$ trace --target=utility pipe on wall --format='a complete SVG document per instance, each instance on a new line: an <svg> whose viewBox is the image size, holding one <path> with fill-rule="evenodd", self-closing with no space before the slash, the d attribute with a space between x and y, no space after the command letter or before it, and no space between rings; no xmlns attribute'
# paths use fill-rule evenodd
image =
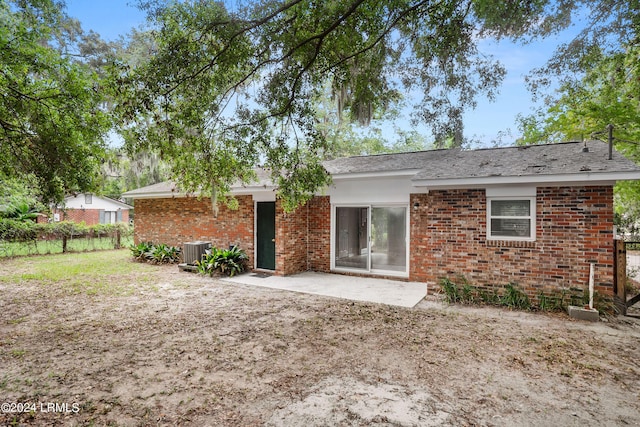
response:
<svg viewBox="0 0 640 427"><path fill-rule="evenodd" d="M589 309L593 311L594 284L595 272L595 263L591 263L590 265L589 286Z"/></svg>
<svg viewBox="0 0 640 427"><path fill-rule="evenodd" d="M609 154L608 159L612 161L613 147L613 126L614 125L611 124L607 125L608 136Z"/></svg>

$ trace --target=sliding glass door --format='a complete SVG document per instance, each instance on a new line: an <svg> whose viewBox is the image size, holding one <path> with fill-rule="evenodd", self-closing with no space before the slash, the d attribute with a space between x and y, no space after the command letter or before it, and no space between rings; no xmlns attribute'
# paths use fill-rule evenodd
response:
<svg viewBox="0 0 640 427"><path fill-rule="evenodd" d="M343 207L337 206L335 210L334 264L337 269L351 269L378 272L407 273L407 208L403 206L355 206Z"/></svg>
<svg viewBox="0 0 640 427"><path fill-rule="evenodd" d="M406 271L406 207L373 207L371 211L371 269L378 270Z"/></svg>
<svg viewBox="0 0 640 427"><path fill-rule="evenodd" d="M368 225L368 208L356 207L336 207L336 226L335 267L363 269L368 269L368 239L367 235Z"/></svg>

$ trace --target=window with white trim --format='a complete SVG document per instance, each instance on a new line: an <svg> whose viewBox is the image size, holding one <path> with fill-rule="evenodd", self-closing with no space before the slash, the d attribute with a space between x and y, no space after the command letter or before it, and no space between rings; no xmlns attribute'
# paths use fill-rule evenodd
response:
<svg viewBox="0 0 640 427"><path fill-rule="evenodd" d="M487 197L487 238L491 240L516 240L531 241L535 240L535 205L536 201L535 197Z"/></svg>
<svg viewBox="0 0 640 427"><path fill-rule="evenodd" d="M102 216L100 219L100 223L105 224L113 224L117 223L117 212L115 211L104 211Z"/></svg>

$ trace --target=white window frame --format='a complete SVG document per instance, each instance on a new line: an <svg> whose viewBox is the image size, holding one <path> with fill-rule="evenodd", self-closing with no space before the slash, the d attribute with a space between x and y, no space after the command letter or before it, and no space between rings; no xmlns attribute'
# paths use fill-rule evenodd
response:
<svg viewBox="0 0 640 427"><path fill-rule="evenodd" d="M405 203L384 203L362 204L347 204L337 203L331 205L331 226L330 237L331 241L330 248L330 270L338 272L350 272L362 274L392 276L404 278L409 277L410 249L410 212L409 205ZM371 243L371 217L373 208L387 208L390 207L401 207L405 208L405 222L406 226L405 231L405 251L406 255L405 266L405 271L401 271L377 269L371 268L371 259L370 255ZM338 207L361 208L368 208L367 226L368 242L367 250L369 251L367 265L366 269L351 268L336 266L335 259L336 244L335 242L337 230L336 228L337 222L336 213Z"/></svg>
<svg viewBox="0 0 640 427"><path fill-rule="evenodd" d="M105 210L103 216L103 224L113 224L117 223L117 211L109 211Z"/></svg>
<svg viewBox="0 0 640 427"><path fill-rule="evenodd" d="M514 241L536 241L536 197L502 196L487 196L487 240ZM491 221L493 219L528 219L530 223L530 232L529 236L492 236ZM504 200L523 201L529 201L529 216L491 216L492 208L492 201L506 201Z"/></svg>

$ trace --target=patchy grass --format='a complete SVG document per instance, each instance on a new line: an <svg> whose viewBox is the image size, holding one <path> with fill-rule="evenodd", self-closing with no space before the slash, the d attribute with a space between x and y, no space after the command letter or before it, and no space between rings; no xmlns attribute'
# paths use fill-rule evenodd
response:
<svg viewBox="0 0 640 427"><path fill-rule="evenodd" d="M132 262L129 249L80 253L72 253L43 256L32 256L15 259L6 259L0 263L0 283L14 284L26 281L37 282L44 287L48 287L52 290L61 289L64 293L94 295L129 295L141 287L153 287L155 269L151 266Z"/></svg>
<svg viewBox="0 0 640 427"><path fill-rule="evenodd" d="M78 413L0 413L0 425L178 425L182 426L395 425L556 425L638 425L640 421L640 372L636 361L640 350L640 324L631 318L593 324L569 320L566 315L521 312L486 306L444 305L438 299L426 299L411 309L247 286L180 272L177 267L133 262L128 250L0 260L0 392L4 402L55 402L81 405Z"/></svg>

